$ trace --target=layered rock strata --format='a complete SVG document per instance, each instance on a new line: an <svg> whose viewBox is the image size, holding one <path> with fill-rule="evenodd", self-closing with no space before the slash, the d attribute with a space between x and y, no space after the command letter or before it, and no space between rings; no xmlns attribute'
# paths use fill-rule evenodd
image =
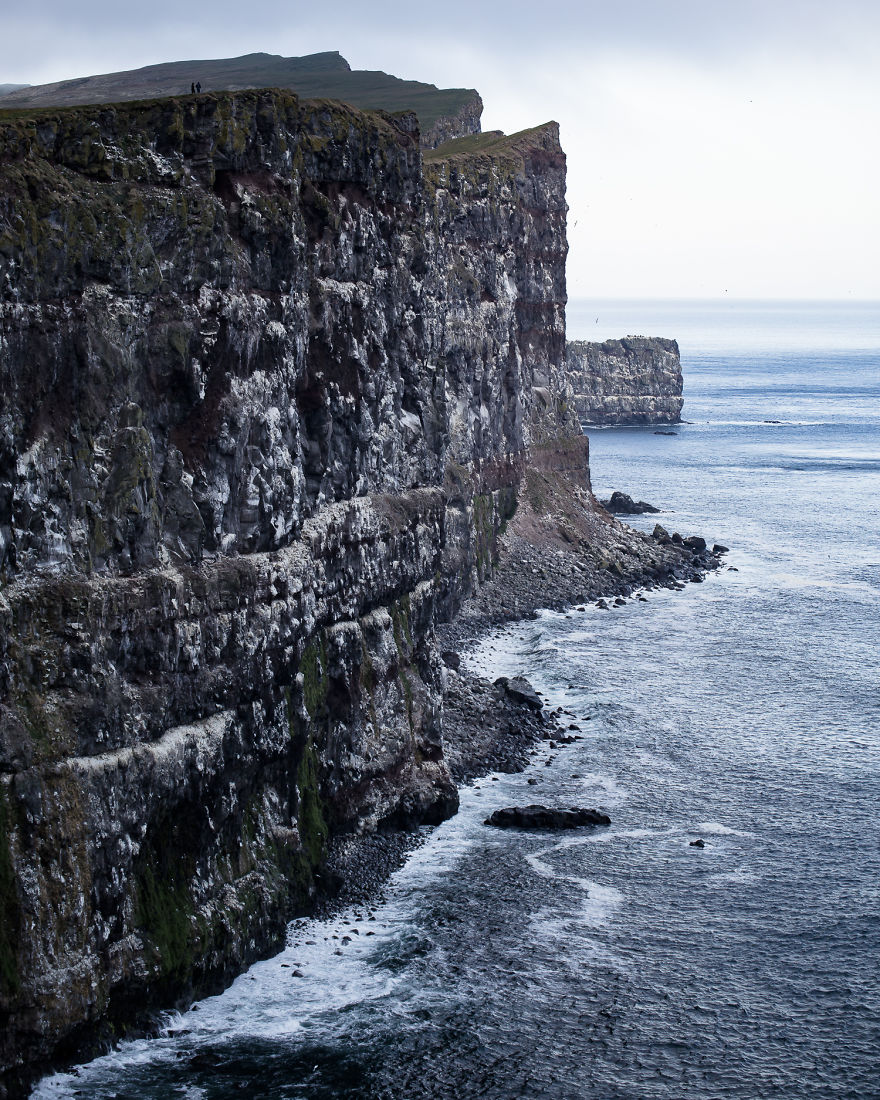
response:
<svg viewBox="0 0 880 1100"><path fill-rule="evenodd" d="M611 340L601 343L578 341L569 342L566 351L566 371L575 411L582 422L597 425L669 424L679 422L683 403L683 381L678 344L674 340L630 336L620 340Z"/></svg>
<svg viewBox="0 0 880 1100"><path fill-rule="evenodd" d="M415 117L368 114L271 91L63 111L0 124L0 897L0 1059L12 1084L36 1064L146 1009L216 987L281 940L287 918L308 905L322 870L328 834L441 819L457 805L442 739L442 670L433 633L491 568L529 459L586 483L586 447L563 402L565 163L554 124L475 148L454 142L422 162Z"/></svg>

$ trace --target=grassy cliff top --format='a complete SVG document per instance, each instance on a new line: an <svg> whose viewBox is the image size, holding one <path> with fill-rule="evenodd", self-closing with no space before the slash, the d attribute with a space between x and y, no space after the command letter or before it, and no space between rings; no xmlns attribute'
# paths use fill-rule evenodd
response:
<svg viewBox="0 0 880 1100"><path fill-rule="evenodd" d="M551 152L559 151L559 125L553 121L506 136L502 131L492 131L464 136L450 141L424 153L425 164L436 164L461 161L477 158L496 160L521 161L524 156L539 150Z"/></svg>
<svg viewBox="0 0 880 1100"><path fill-rule="evenodd" d="M237 164L254 142L286 149L290 131L300 135L302 148L318 147L331 136L347 142L353 135L377 145L389 141L413 157L418 146L413 112L394 114L360 109L336 100L302 99L288 89L264 88L108 103L0 110L0 172L26 158L40 158L75 169L99 179L152 178L157 163L152 153L189 157L197 154L210 161L215 155Z"/></svg>
<svg viewBox="0 0 880 1100"><path fill-rule="evenodd" d="M341 100L359 108L390 111L415 110L423 131L429 130L438 119L452 117L468 105L480 102L475 89L440 89L431 84L397 78L381 71L353 70L337 51L290 58L260 52L230 59L170 62L133 70L86 77L22 89L2 96L1 110L30 109L129 101L188 94L192 83L200 82L202 91L234 91L262 87L279 87L291 90L305 98L328 98Z"/></svg>

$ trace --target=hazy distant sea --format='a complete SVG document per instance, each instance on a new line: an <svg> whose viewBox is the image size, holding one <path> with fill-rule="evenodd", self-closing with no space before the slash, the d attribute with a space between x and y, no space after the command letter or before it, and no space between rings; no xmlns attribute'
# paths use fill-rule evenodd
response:
<svg viewBox="0 0 880 1100"><path fill-rule="evenodd" d="M488 638L468 660L491 675L525 673L579 725L586 739L558 751L544 749L526 774L483 780L464 791L460 815L437 829L392 882L385 903L332 923L297 926L283 955L255 967L223 995L172 1021L173 1036L132 1043L78 1071L44 1081L37 1096L241 1098L580 1098L641 1100L880 1097L880 405L880 310L876 304L572 302L570 336L599 340L633 333L678 338L686 377L684 424L670 437L646 428L590 431L593 480L600 495L617 488L657 504L666 514L635 519L729 545L728 568L681 593L659 592L619 609L543 615ZM535 801L603 806L613 818L612 828L562 836L501 833L480 823L498 805Z"/></svg>

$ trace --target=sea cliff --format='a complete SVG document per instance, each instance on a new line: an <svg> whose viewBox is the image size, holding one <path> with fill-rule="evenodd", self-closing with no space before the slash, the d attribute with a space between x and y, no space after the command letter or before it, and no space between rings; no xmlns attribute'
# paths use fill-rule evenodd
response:
<svg viewBox="0 0 880 1100"><path fill-rule="evenodd" d="M588 449L565 393L565 160L553 122L518 135L470 135L423 156L415 116L374 114L272 90L60 110L0 122L0 780L0 1062L13 1093L41 1065L118 1031L147 1012L217 988L282 941L288 918L307 909L321 888L329 837L442 820L458 803L444 745L442 668L436 633L480 589L481 613L513 618L538 598L568 599L690 567L690 555L626 530L596 507L589 490ZM509 576L532 553L557 588L491 588L506 546Z"/></svg>
<svg viewBox="0 0 880 1100"><path fill-rule="evenodd" d="M666 424L679 422L683 403L683 379L678 345L675 340L630 336L623 339L598 342L573 341L568 343L566 354L566 373L576 413L582 422L597 425L622 424Z"/></svg>
<svg viewBox="0 0 880 1100"><path fill-rule="evenodd" d="M0 416L0 662L0 854L2 1063L9 1068L49 1057L89 1029L221 983L282 938L286 920L309 903L329 832L439 819L454 810L457 796L441 751L441 666L431 636L435 618L449 616L491 563L497 532L514 508L518 472L532 440L533 380L558 370L564 338L565 162L553 124L463 155L453 147L423 168L415 117L370 114L277 91L52 112L0 124L0 266L3 412Z"/></svg>

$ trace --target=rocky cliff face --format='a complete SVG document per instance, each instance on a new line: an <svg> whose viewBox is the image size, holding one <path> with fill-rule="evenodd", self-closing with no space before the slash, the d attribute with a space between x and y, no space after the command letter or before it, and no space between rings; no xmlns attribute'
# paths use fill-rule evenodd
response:
<svg viewBox="0 0 880 1100"><path fill-rule="evenodd" d="M83 108L0 124L0 800L0 1063L15 1072L139 1011L219 985L282 938L286 920L309 903L330 833L443 818L457 805L442 743L441 672L432 630L491 569L497 533L512 512L524 460L575 429L557 398L564 349L565 163L554 124L477 148L456 142L422 160L414 117L370 115L277 92L248 92L120 107Z"/></svg>
<svg viewBox="0 0 880 1100"><path fill-rule="evenodd" d="M628 337L624 339L596 343L577 341L568 343L566 354L566 373L576 413L581 421L593 425L678 423L683 405L682 389L683 383L678 344L674 341L660 338Z"/></svg>
<svg viewBox="0 0 880 1100"><path fill-rule="evenodd" d="M421 142L423 149L432 150L450 141L467 135L480 134L483 105L481 97L473 92L470 97L459 109L440 117L428 128L422 131Z"/></svg>

